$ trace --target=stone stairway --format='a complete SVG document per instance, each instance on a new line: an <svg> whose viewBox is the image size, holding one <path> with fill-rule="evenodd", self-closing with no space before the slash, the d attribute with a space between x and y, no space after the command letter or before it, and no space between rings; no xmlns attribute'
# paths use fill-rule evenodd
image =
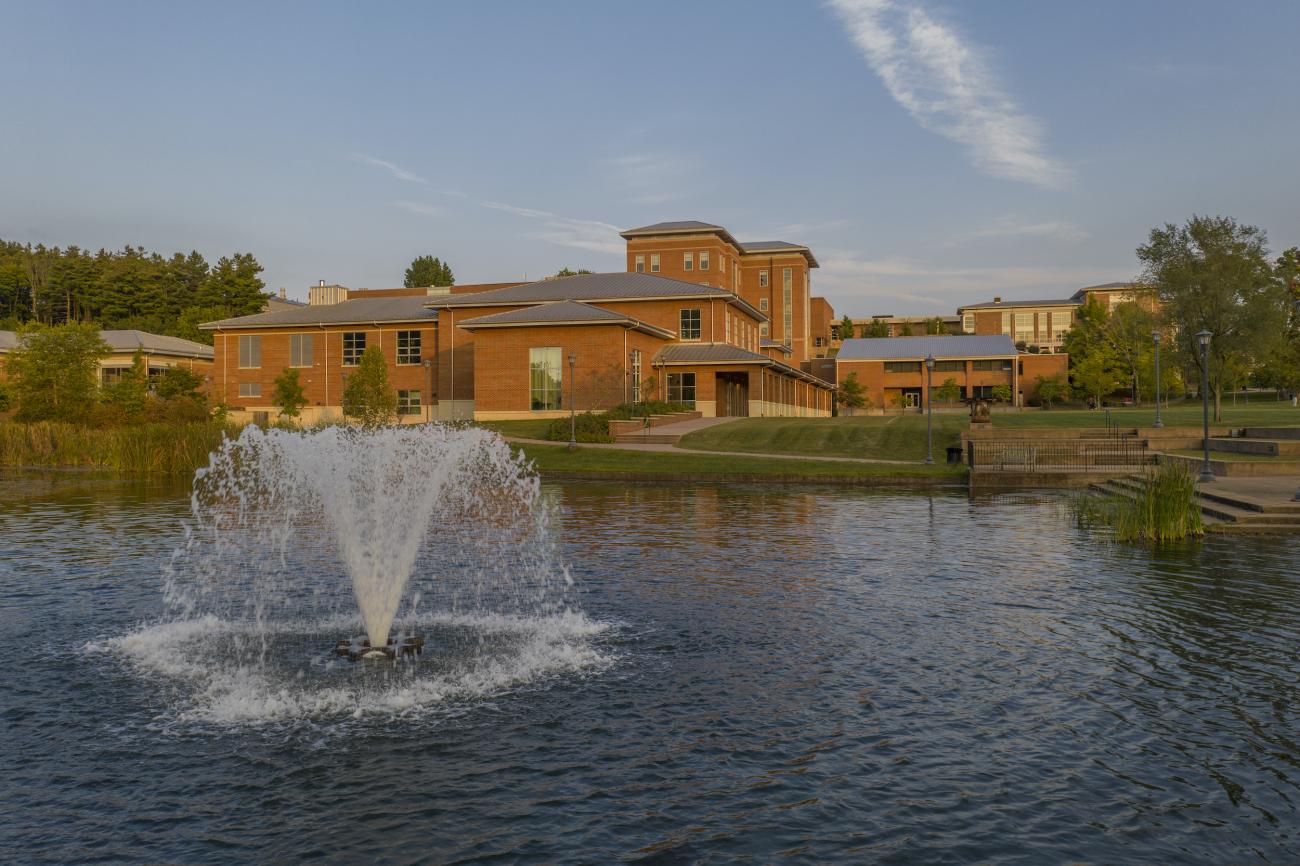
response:
<svg viewBox="0 0 1300 866"><path fill-rule="evenodd" d="M660 444L675 445L685 434L717 424L731 422L739 419L729 417L717 418L704 418L697 412L652 417L650 426L646 427L641 420L611 422L610 427L616 443L629 444Z"/></svg>
<svg viewBox="0 0 1300 866"><path fill-rule="evenodd" d="M1274 485L1276 489L1216 482L1224 486L1202 485L1198 486L1198 502L1208 530L1240 533L1300 533L1300 501L1285 499L1290 488L1284 483ZM1133 497L1143 491L1141 476L1131 475L1092 484L1091 488L1100 492Z"/></svg>

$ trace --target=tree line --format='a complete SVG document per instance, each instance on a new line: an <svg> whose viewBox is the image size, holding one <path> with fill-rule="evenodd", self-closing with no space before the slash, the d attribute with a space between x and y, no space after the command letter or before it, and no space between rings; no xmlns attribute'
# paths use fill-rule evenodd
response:
<svg viewBox="0 0 1300 866"><path fill-rule="evenodd" d="M132 328L211 344L211 335L196 329L203 322L260 312L266 300L261 266L251 253L237 253L222 257L212 266L196 251L165 256L129 245L118 251L100 250L94 253L75 246L59 248L0 240L0 328L13 329L30 322L48 325L82 322L108 329Z"/></svg>

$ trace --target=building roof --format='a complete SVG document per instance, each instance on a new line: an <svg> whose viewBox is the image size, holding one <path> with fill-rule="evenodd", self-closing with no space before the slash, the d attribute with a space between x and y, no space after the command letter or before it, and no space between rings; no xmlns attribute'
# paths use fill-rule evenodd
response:
<svg viewBox="0 0 1300 866"><path fill-rule="evenodd" d="M776 253L782 252L801 253L807 258L811 267L820 267L808 246L782 241L759 241L757 242L744 242L739 244L741 251L747 254Z"/></svg>
<svg viewBox="0 0 1300 866"><path fill-rule="evenodd" d="M458 322L458 326L467 330L486 328L527 326L603 324L620 325L667 339L675 337L675 333L619 313L576 301L566 300L546 303Z"/></svg>
<svg viewBox="0 0 1300 866"><path fill-rule="evenodd" d="M891 360L922 360L931 354L939 360L1014 357L1019 354L1010 336L1001 335L944 335L907 337L853 338L844 340L836 357L837 361Z"/></svg>
<svg viewBox="0 0 1300 866"><path fill-rule="evenodd" d="M1130 282L1113 282L1109 283L1084 287L1078 290L1071 295L1071 299L1081 301L1085 298L1087 293L1097 291L1110 291L1133 290L1137 288L1137 284Z"/></svg>
<svg viewBox="0 0 1300 866"><path fill-rule="evenodd" d="M729 290L642 273L628 272L613 272L548 279L495 290L462 295L441 296L425 298L424 303L432 309L448 308L525 305L567 300L601 302L679 298L715 298L742 308L761 321L769 318Z"/></svg>
<svg viewBox="0 0 1300 866"><path fill-rule="evenodd" d="M958 309L958 311L981 309L994 309L1024 307L1062 306L1080 306L1080 301L1072 299L1058 299L1044 300L1011 300L993 301L962 305Z"/></svg>
<svg viewBox="0 0 1300 866"><path fill-rule="evenodd" d="M625 238L633 236L675 233L710 232L720 231L725 233L726 229L719 225L693 220L685 220L683 221L666 221L624 231L619 234Z"/></svg>
<svg viewBox="0 0 1300 866"><path fill-rule="evenodd" d="M730 344L716 343L674 343L661 348L652 362L652 366L672 365L713 364L759 364L778 368L786 374L827 387L834 387L821 378L762 354L753 352Z"/></svg>
<svg viewBox="0 0 1300 866"><path fill-rule="evenodd" d="M437 312L426 307L429 297L423 294L411 297L392 296L351 299L336 304L316 305L256 314L200 324L200 330L223 330L247 328L267 328L281 326L311 326L353 324L369 324L381 322L404 322L437 321Z"/></svg>
<svg viewBox="0 0 1300 866"><path fill-rule="evenodd" d="M151 354L163 354L212 360L214 353L213 348L204 344L176 337L156 334L132 329L100 330L99 335L114 353L133 353L138 350ZM18 348L20 344L19 336L14 331L0 331L0 351L11 351Z"/></svg>
<svg viewBox="0 0 1300 866"><path fill-rule="evenodd" d="M811 267L819 267L809 248L804 245L781 241L738 242L724 226L693 220L659 222L646 226L626 230L620 233L623 238L648 237L664 235L708 233L718 234L743 253L799 252L807 256Z"/></svg>

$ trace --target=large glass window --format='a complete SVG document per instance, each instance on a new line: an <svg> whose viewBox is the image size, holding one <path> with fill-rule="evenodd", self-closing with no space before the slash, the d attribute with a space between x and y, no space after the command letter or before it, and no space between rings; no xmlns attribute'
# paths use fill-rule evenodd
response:
<svg viewBox="0 0 1300 866"><path fill-rule="evenodd" d="M1029 343L1034 341L1034 327L1033 323L1034 317L1032 313L1016 313L1014 317L1015 329L1015 340L1018 342L1024 342Z"/></svg>
<svg viewBox="0 0 1300 866"><path fill-rule="evenodd" d="M1001 331L1003 335L1011 335L1011 313L1001 313Z"/></svg>
<svg viewBox="0 0 1300 866"><path fill-rule="evenodd" d="M962 328L964 333L971 334L975 333L975 314L971 313L964 313L962 319Z"/></svg>
<svg viewBox="0 0 1300 866"><path fill-rule="evenodd" d="M793 306L792 302L793 280L793 268L784 268L782 293L783 303L783 341L787 346L791 345L793 326Z"/></svg>
<svg viewBox="0 0 1300 866"><path fill-rule="evenodd" d="M696 398L696 373L671 373L667 374L668 401L672 403L679 403L694 407Z"/></svg>
<svg viewBox="0 0 1300 866"><path fill-rule="evenodd" d="M342 366L355 366L360 363L360 359L366 348L366 332L343 332L342 337Z"/></svg>
<svg viewBox="0 0 1300 866"><path fill-rule="evenodd" d="M990 360L978 360L972 361L972 371L977 372L986 372L1011 371L1011 359L992 359Z"/></svg>
<svg viewBox="0 0 1300 866"><path fill-rule="evenodd" d="M679 334L681 340L699 340L701 336L701 309L681 309L680 316Z"/></svg>
<svg viewBox="0 0 1300 866"><path fill-rule="evenodd" d="M413 365L421 363L421 332L417 330L397 331L397 345L396 364L401 365Z"/></svg>
<svg viewBox="0 0 1300 866"><path fill-rule="evenodd" d="M421 392L418 390L397 390L398 399L397 412L398 416L407 415L418 415L421 411Z"/></svg>
<svg viewBox="0 0 1300 866"><path fill-rule="evenodd" d="M313 334L295 334L290 336L290 367L311 367L313 362Z"/></svg>
<svg viewBox="0 0 1300 866"><path fill-rule="evenodd" d="M934 372L964 372L965 368L965 362L958 360L935 361Z"/></svg>
<svg viewBox="0 0 1300 866"><path fill-rule="evenodd" d="M557 410L562 408L563 373L562 362L562 349L558 347L547 347L543 348L531 348L529 352L530 374L530 409L535 410Z"/></svg>
<svg viewBox="0 0 1300 866"><path fill-rule="evenodd" d="M920 372L922 364L920 361L895 361L891 362L884 362L884 373L915 373Z"/></svg>
<svg viewBox="0 0 1300 866"><path fill-rule="evenodd" d="M260 368L261 364L262 337L258 335L240 335L239 340L239 368Z"/></svg>
<svg viewBox="0 0 1300 866"><path fill-rule="evenodd" d="M1072 313L1068 311L1059 312L1055 311L1050 314L1051 329L1053 336L1060 336L1072 326Z"/></svg>
<svg viewBox="0 0 1300 866"><path fill-rule="evenodd" d="M241 383L239 386L239 396L242 398L253 398L261 396L261 383Z"/></svg>
<svg viewBox="0 0 1300 866"><path fill-rule="evenodd" d="M632 350L630 358L631 392L631 398L632 402L640 402L641 398L641 374L642 370L641 361L641 354L640 350Z"/></svg>

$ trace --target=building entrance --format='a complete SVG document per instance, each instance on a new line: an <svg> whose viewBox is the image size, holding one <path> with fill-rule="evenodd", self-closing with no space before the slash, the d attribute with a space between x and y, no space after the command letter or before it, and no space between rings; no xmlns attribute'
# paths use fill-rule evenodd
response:
<svg viewBox="0 0 1300 866"><path fill-rule="evenodd" d="M715 385L716 414L720 417L749 417L748 373L717 373Z"/></svg>

